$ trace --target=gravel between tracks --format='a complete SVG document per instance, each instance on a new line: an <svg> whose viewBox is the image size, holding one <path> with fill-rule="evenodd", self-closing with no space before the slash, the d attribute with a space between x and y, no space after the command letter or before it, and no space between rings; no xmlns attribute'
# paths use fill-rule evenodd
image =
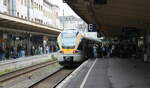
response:
<svg viewBox="0 0 150 88"><path fill-rule="evenodd" d="M56 64L49 65L42 68L37 69L34 71L32 71L28 73L21 75L20 75L16 77L6 81L6 82L1 83L1 87L0 88L27 88L35 83L49 75L62 68L58 63L54 63Z"/></svg>
<svg viewBox="0 0 150 88"><path fill-rule="evenodd" d="M62 70L58 71L55 73L44 79L38 83L31 87L29 88L53 88L58 84L70 74L74 69L60 69Z"/></svg>

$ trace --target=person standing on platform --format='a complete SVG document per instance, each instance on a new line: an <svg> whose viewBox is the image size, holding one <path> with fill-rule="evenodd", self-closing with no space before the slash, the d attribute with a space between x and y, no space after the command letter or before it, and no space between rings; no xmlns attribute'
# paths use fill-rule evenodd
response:
<svg viewBox="0 0 150 88"><path fill-rule="evenodd" d="M21 46L19 45L18 44L17 49L18 57L21 57Z"/></svg>
<svg viewBox="0 0 150 88"><path fill-rule="evenodd" d="M106 47L102 46L102 58L104 58L105 54L105 48Z"/></svg>
<svg viewBox="0 0 150 88"><path fill-rule="evenodd" d="M110 57L112 57L114 53L115 45L111 45L110 53Z"/></svg>
<svg viewBox="0 0 150 88"><path fill-rule="evenodd" d="M24 48L22 45L21 50L22 57L25 57L25 46Z"/></svg>
<svg viewBox="0 0 150 88"><path fill-rule="evenodd" d="M44 47L40 46L40 55L44 54L43 53L43 48Z"/></svg>
<svg viewBox="0 0 150 88"><path fill-rule="evenodd" d="M46 46L46 54L49 54L49 48L50 47Z"/></svg>
<svg viewBox="0 0 150 88"><path fill-rule="evenodd" d="M31 51L31 55L35 55L35 50L36 50L34 46L32 46Z"/></svg>
<svg viewBox="0 0 150 88"><path fill-rule="evenodd" d="M88 52L87 56L88 54L88 58L92 59L94 55L93 48L93 46L91 45L89 45L87 53Z"/></svg>
<svg viewBox="0 0 150 88"><path fill-rule="evenodd" d="M97 48L97 52L98 58L101 58L102 56L102 51L101 44L99 44Z"/></svg>
<svg viewBox="0 0 150 88"><path fill-rule="evenodd" d="M97 46L95 45L94 44L93 49L94 58L97 58Z"/></svg>
<svg viewBox="0 0 150 88"><path fill-rule="evenodd" d="M5 50L7 51L5 52L6 54L5 56L7 60L8 59L10 58L10 47L7 46Z"/></svg>

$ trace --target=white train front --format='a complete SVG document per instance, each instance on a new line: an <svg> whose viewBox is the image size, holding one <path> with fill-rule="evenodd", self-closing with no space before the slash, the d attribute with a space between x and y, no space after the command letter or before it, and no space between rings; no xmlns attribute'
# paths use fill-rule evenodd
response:
<svg viewBox="0 0 150 88"><path fill-rule="evenodd" d="M58 53L57 58L60 64L66 66L70 66L70 65L74 66L72 65L77 65L84 61L83 54L82 55L82 50L80 49L79 48L80 43L82 39L82 35L78 32L68 31L63 31L65 32L61 32L57 39L58 44L60 49Z"/></svg>

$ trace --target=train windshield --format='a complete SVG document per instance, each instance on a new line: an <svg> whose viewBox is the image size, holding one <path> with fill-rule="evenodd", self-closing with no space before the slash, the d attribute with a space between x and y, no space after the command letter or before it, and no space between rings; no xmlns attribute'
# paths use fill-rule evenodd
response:
<svg viewBox="0 0 150 88"><path fill-rule="evenodd" d="M72 33L63 33L62 36L63 40L62 41L62 47L65 48L74 48L75 46L75 42L76 34Z"/></svg>

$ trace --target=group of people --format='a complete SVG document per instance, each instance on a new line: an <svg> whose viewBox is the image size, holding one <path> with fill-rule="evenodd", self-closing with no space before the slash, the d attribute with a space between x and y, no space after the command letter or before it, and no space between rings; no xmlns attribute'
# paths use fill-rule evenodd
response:
<svg viewBox="0 0 150 88"><path fill-rule="evenodd" d="M139 50L135 44L119 44L121 43L117 44L113 44L109 43L111 44L102 44L104 45L101 44L97 45L99 44L95 44L93 47L93 57L103 58L104 57L115 57L128 58L133 57L138 55L136 54L140 51Z"/></svg>
<svg viewBox="0 0 150 88"><path fill-rule="evenodd" d="M92 44L87 47L89 48L85 48L84 52L85 51L86 51L85 54L87 58L94 58L92 57L97 58L102 58L106 57L111 56L113 50L113 46L110 44L93 44L95 45Z"/></svg>
<svg viewBox="0 0 150 88"><path fill-rule="evenodd" d="M138 52L141 52L139 51L139 47L137 47L137 45L133 43L123 43L125 44L118 43L120 44L116 44L114 50L113 49L113 54L111 55L118 57L125 58L129 58L137 56Z"/></svg>
<svg viewBox="0 0 150 88"><path fill-rule="evenodd" d="M41 47L43 46L37 46L39 47L32 46L31 51L31 55L37 55L48 54L57 50L57 47L51 46Z"/></svg>
<svg viewBox="0 0 150 88"><path fill-rule="evenodd" d="M18 47L10 46L12 47L4 47L6 48L0 47L0 61L6 59L12 58L16 59L14 58L25 57L27 55L37 55L48 54L48 53L56 51L56 47L50 46L43 47L42 45L36 47L34 46L31 47L31 49L27 49L27 47L20 45L16 46Z"/></svg>
<svg viewBox="0 0 150 88"><path fill-rule="evenodd" d="M114 48L113 48L111 44L104 44L106 45L99 44L95 44L93 47L93 54L94 56L93 57L103 58L104 57L108 57L112 55L112 52Z"/></svg>
<svg viewBox="0 0 150 88"><path fill-rule="evenodd" d="M27 52L25 47L20 45L19 45L16 47L13 46L9 47L7 46L6 48L0 47L0 60L8 59L11 58L15 58L24 57L26 55L26 51Z"/></svg>

